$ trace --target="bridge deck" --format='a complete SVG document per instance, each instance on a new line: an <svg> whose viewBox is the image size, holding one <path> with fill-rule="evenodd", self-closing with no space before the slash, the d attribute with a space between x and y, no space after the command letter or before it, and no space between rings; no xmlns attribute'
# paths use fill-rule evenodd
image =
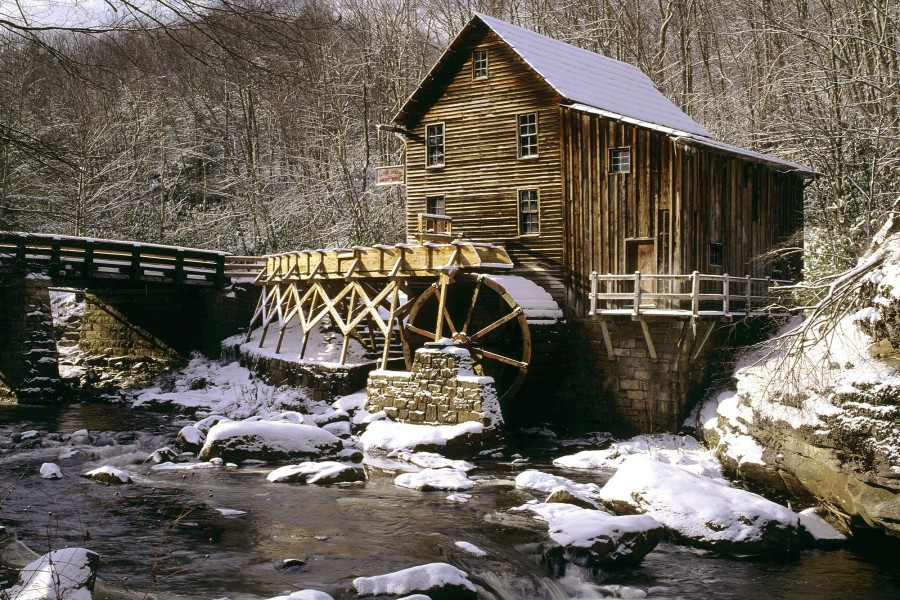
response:
<svg viewBox="0 0 900 600"><path fill-rule="evenodd" d="M125 241L17 232L0 232L0 270L10 271L14 269L41 272L57 280L99 280L183 285L222 286L234 278L254 278L262 269L262 259L232 256L225 252Z"/></svg>

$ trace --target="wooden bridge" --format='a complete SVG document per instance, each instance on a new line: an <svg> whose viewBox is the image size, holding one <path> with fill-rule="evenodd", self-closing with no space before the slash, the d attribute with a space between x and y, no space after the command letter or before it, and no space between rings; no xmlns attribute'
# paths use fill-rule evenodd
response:
<svg viewBox="0 0 900 600"><path fill-rule="evenodd" d="M59 396L61 387L57 359L57 349L50 303L50 288L77 289L85 298L85 311L78 344L89 352L143 365L138 371L196 351L219 355L219 341L246 325L256 296L253 281L266 264L261 258L235 256L222 252L136 242L16 232L0 232L0 401L45 401Z"/></svg>
<svg viewBox="0 0 900 600"><path fill-rule="evenodd" d="M116 240L17 232L0 232L0 273L15 270L44 273L58 283L83 283L93 281L120 282L174 285L223 286L235 279L255 278L264 266L264 258L235 256L225 252Z"/></svg>

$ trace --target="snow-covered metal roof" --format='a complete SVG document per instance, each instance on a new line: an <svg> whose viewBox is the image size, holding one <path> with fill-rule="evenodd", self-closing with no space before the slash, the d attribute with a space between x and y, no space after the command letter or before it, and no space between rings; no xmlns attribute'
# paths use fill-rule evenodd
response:
<svg viewBox="0 0 900 600"><path fill-rule="evenodd" d="M674 141L686 144L704 146L726 153L740 156L753 161L766 163L785 169L799 172L810 175L819 175L821 174L803 165L773 156L760 153L715 140L708 136L700 135L671 127L667 127L644 121L610 111L600 109L580 103L567 105L571 109L594 114L611 119L661 132L671 137Z"/></svg>
<svg viewBox="0 0 900 600"><path fill-rule="evenodd" d="M704 136L711 136L709 132L681 110L658 90L650 78L637 67L563 42L476 12L475 18L481 20L500 37L565 99L663 126L677 129Z"/></svg>

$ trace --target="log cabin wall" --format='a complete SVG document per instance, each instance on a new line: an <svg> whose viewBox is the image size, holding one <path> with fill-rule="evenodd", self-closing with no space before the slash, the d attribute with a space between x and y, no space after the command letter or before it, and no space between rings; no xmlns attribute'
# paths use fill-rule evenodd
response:
<svg viewBox="0 0 900 600"><path fill-rule="evenodd" d="M446 214L453 217L453 231L461 231L467 239L503 245L517 266L516 272L531 279L549 291L562 306L564 295L562 263L563 257L562 193L560 159L559 95L495 34L482 26L465 40L436 77L447 80L428 82L433 89L433 102L410 127L406 148L407 232L411 242L417 231L416 215L427 211L426 197L443 196ZM520 235L518 193L522 189L537 189L539 194L539 234ZM517 114L537 113L538 156L525 158L518 157ZM444 127L444 166L429 168L426 164L426 132L429 125L441 123ZM473 80L472 53L475 48L488 50L488 77Z"/></svg>
<svg viewBox="0 0 900 600"><path fill-rule="evenodd" d="M627 274L635 271L680 274L696 271L711 274L799 277L799 257L786 263L757 260L762 254L783 243L802 226L803 179L796 173L778 171L769 166L707 149L678 143L666 134L564 107L561 111L563 190L565 211L564 264L566 287L566 310L569 316L586 316L590 272ZM631 148L630 173L610 173L610 150L617 148Z"/></svg>

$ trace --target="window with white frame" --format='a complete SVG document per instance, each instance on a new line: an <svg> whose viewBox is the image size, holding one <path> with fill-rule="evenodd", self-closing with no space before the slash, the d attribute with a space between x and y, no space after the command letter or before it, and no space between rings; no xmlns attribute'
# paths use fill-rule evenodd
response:
<svg viewBox="0 0 900 600"><path fill-rule="evenodd" d="M432 167L443 166L445 158L444 147L444 126L442 122L438 124L428 125L426 129L426 167Z"/></svg>
<svg viewBox="0 0 900 600"><path fill-rule="evenodd" d="M539 194L537 189L523 189L518 191L519 223L519 235L535 235L540 233L539 206Z"/></svg>
<svg viewBox="0 0 900 600"><path fill-rule="evenodd" d="M631 169L631 159L630 148L624 147L626 148L615 148L610 150L610 173L630 173Z"/></svg>
<svg viewBox="0 0 900 600"><path fill-rule="evenodd" d="M518 154L519 158L533 157L538 155L537 124L537 113L526 113L517 115L518 149Z"/></svg>
<svg viewBox="0 0 900 600"><path fill-rule="evenodd" d="M472 73L473 79L484 79L488 77L488 51L484 49L479 50L474 50L472 54L473 67Z"/></svg>

